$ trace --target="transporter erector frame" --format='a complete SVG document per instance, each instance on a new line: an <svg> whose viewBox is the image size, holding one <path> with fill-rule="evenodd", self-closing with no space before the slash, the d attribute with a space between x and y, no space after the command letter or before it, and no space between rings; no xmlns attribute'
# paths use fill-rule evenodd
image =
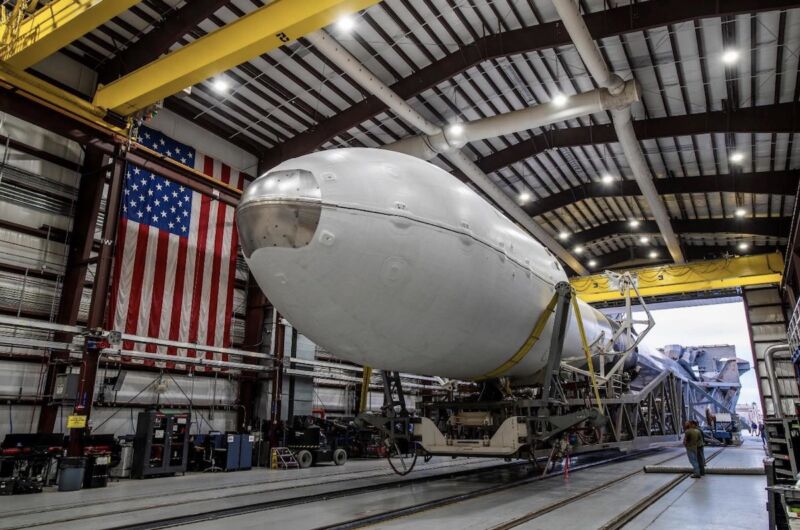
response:
<svg viewBox="0 0 800 530"><path fill-rule="evenodd" d="M564 334L575 295L567 282L559 283L556 288L548 366L532 381L514 382L502 377L479 379L477 397L459 400L422 401L418 415L412 415L406 408L399 373L383 372L385 401L381 414L361 414L357 421L378 429L384 437L390 463L397 474L404 475L411 471L418 456L485 457L535 460L542 457L553 457L610 449L629 451L678 440L685 419L690 418L692 407L696 405L698 388L674 363L638 351L639 342L654 323L643 300L639 300L648 318L644 321L634 321L631 308L631 291L638 296L633 275L609 273L626 297L625 316L610 339L590 345L584 339L585 365L562 357ZM628 346L621 352L612 350L622 334ZM634 324L647 324L647 329L636 337Z"/></svg>

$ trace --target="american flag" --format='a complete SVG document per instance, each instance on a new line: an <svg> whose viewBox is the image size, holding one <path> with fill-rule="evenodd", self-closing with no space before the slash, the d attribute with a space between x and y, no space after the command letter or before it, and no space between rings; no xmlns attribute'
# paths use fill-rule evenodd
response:
<svg viewBox="0 0 800 530"><path fill-rule="evenodd" d="M189 189L143 168L128 164L126 171L121 221L118 230L109 318L115 330L128 334L215 346L229 347L238 238L234 220L234 207ZM245 175L225 164L176 141L157 131L142 126L139 131L138 142L167 156L241 190ZM208 359L227 360L226 355L125 341L124 349L192 357L203 355Z"/></svg>

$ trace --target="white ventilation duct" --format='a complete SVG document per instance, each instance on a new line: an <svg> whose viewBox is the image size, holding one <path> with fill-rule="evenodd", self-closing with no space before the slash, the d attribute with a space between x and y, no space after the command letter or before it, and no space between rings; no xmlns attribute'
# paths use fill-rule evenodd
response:
<svg viewBox="0 0 800 530"><path fill-rule="evenodd" d="M648 166L633 127L630 107L612 111L612 118L619 142L631 168L635 179L652 212L661 234L674 261L678 263L685 263L679 240L672 228L668 212L656 189ZM552 0L559 15L578 52L594 80L612 94L618 94L624 90L626 83L618 76L610 71L592 37L574 0Z"/></svg>
<svg viewBox="0 0 800 530"><path fill-rule="evenodd" d="M639 93L635 82L631 81L623 84L619 92L613 95L606 87L571 96L565 105L559 105L551 102L469 122L458 124L458 132L452 127L437 129L435 133L405 138L383 147L428 160L439 154L446 154L458 149L468 143L520 132L578 118L600 112L626 109L634 102L639 100Z"/></svg>

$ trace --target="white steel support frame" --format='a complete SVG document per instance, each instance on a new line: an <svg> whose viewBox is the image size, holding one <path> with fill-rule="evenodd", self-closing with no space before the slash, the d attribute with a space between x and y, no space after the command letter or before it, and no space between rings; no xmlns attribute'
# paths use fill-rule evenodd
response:
<svg viewBox="0 0 800 530"><path fill-rule="evenodd" d="M607 270L604 274L608 277L610 286L614 286L623 295L625 302L623 319L618 322L619 326L611 337L606 341L602 335L589 347L595 352L591 355L598 358L599 373L594 374L596 378L604 383L608 381L622 369L627 359L655 325L655 321L637 287L635 277L631 272L617 273ZM591 375L588 371L572 366L569 362L583 360L583 357L572 357L561 360L561 369L586 376ZM637 320L633 318L632 303L632 297L635 297L646 316L646 320ZM625 347L624 351L614 351L614 345L624 336ZM616 362L606 371L606 357L613 357ZM642 330L635 330L636 324L647 326Z"/></svg>
<svg viewBox="0 0 800 530"><path fill-rule="evenodd" d="M651 210L673 260L677 263L685 263L679 240L672 227L668 212L655 187L650 171L633 127L630 107L612 111L613 124L618 137L618 141L628 161L635 179ZM587 27L575 0L552 0L555 7L574 45L594 80L612 94L618 94L624 89L625 83L620 77L610 71Z"/></svg>
<svg viewBox="0 0 800 530"><path fill-rule="evenodd" d="M400 117L426 135L433 136L441 133L441 127L431 122L414 109L401 97L379 79L324 31L321 30L306 36L306 39L331 61L366 90L377 97ZM449 162L459 169L509 216L579 274L585 275L590 272L551 235L535 221L513 200L504 192L468 157L459 149L455 149L445 154Z"/></svg>
<svg viewBox="0 0 800 530"><path fill-rule="evenodd" d="M274 368L270 365L257 365L249 363L230 361L221 361L199 357L195 358L138 351L125 349L112 343L112 347L100 350L105 357L126 357L183 364L199 365L220 368L260 371L270 371ZM251 357L268 360L275 359L272 355L252 352L231 348L227 348L184 342L125 334L118 335L121 340L150 345L224 354L240 358ZM78 341L82 343L82 336L87 330L81 326L69 326L32 319L0 315L0 325L43 331L73 333ZM0 336L0 345L21 346L35 349L80 350L80 344L21 338Z"/></svg>

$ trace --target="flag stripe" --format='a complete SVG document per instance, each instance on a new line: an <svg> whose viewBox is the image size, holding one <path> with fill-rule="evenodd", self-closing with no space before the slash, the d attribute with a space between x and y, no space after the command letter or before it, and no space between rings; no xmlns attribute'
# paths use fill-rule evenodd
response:
<svg viewBox="0 0 800 530"><path fill-rule="evenodd" d="M226 234L226 227L225 222L227 205L218 203L215 226L216 228L214 240L214 256L210 281L210 291L208 325L207 343L213 345L220 345L216 340L221 336L217 332L217 321L218 301L219 290L212 287L221 285L221 278L223 275L227 284L227 274L222 273L221 268L223 264L220 258L223 254L223 240L230 240L230 233ZM230 173L230 169L226 164L221 164L221 177L223 182L229 181ZM208 355L212 355L209 351ZM222 307L223 311L226 309Z"/></svg>
<svg viewBox="0 0 800 530"><path fill-rule="evenodd" d="M125 332L131 334L137 334L138 328L139 313L142 295L142 286L144 282L144 278L145 264L147 256L147 245L149 237L149 226L142 224L131 223L136 225L137 239L135 245L135 250L131 280L130 298L125 328Z"/></svg>
<svg viewBox="0 0 800 530"><path fill-rule="evenodd" d="M118 228L115 245L115 258L112 276L115 288L111 290L108 312L106 319L106 324L112 329L119 329L116 323L117 311L117 306L120 297L119 280L121 276L122 265L124 261L122 258L122 250L125 244L125 235L127 231L127 220L123 218L118 224Z"/></svg>
<svg viewBox="0 0 800 530"><path fill-rule="evenodd" d="M171 318L168 339L176 341L180 339L182 309L184 297L184 289L185 273L183 273L186 267L188 248L188 240L185 238L179 238L180 240L178 244L175 282L172 299L172 305ZM178 355L178 349L174 347L169 347L168 352L173 355Z"/></svg>
<svg viewBox="0 0 800 530"><path fill-rule="evenodd" d="M166 273L169 242L170 235L167 231L156 230L156 241L157 249L155 253L155 259L151 295L151 305L149 314L147 336L154 337L159 337L161 333L161 318L164 299L164 286L167 275ZM153 353L157 352L156 346L152 344L148 346L147 351Z"/></svg>
<svg viewBox="0 0 800 530"><path fill-rule="evenodd" d="M202 310L205 305L201 302L207 299L203 296L204 274L206 270L206 251L209 228L210 212L213 201L208 197L203 196L201 201L201 205L197 235L197 259L195 263L194 281L191 287L193 295L189 333L189 342L199 342L200 322ZM203 172L209 176L213 176L213 159L205 157ZM194 349L188 352L189 357L196 357L197 353Z"/></svg>

